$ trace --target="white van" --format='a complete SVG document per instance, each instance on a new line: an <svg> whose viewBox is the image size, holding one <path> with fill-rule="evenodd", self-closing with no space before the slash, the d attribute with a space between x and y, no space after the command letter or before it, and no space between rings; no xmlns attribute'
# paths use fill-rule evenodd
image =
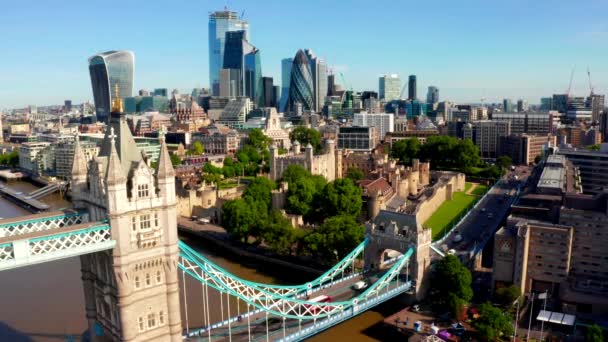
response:
<svg viewBox="0 0 608 342"><path fill-rule="evenodd" d="M359 281L354 284L353 284L352 288L355 290L362 290L368 287L367 283L364 281Z"/></svg>
<svg viewBox="0 0 608 342"><path fill-rule="evenodd" d="M210 222L211 221L207 218L199 218L198 221L198 223L203 224L209 224Z"/></svg>

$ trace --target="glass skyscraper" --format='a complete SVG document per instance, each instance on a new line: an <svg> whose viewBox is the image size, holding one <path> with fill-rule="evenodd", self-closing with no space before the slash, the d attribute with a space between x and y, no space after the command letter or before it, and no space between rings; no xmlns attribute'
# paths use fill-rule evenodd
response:
<svg viewBox="0 0 608 342"><path fill-rule="evenodd" d="M379 98L387 102L400 99L401 93L400 95L401 89L401 81L398 74L392 74L390 75L384 75L379 78Z"/></svg>
<svg viewBox="0 0 608 342"><path fill-rule="evenodd" d="M299 50L293 60L290 81L288 106L289 110L294 111L296 108L296 104L300 104L302 106L302 110L313 110L314 106L314 92L313 79L308 58L306 54L303 50Z"/></svg>
<svg viewBox="0 0 608 342"><path fill-rule="evenodd" d="M211 94L215 96L219 96L220 88L220 71L223 67L224 59L224 52L226 32L242 30L245 31L244 39L248 40L248 30L249 26L248 22L238 18L236 12L225 10L211 13L209 17L209 71Z"/></svg>
<svg viewBox="0 0 608 342"><path fill-rule="evenodd" d="M293 61L293 58L286 58L281 60L281 77L282 75L281 84L281 97L279 107L281 111L286 111L289 97L289 89L291 77L291 73Z"/></svg>
<svg viewBox="0 0 608 342"><path fill-rule="evenodd" d="M256 47L250 52L244 55L245 63L245 96L248 96L257 106L263 106L264 98L262 80L261 61L260 52Z"/></svg>
<svg viewBox="0 0 608 342"><path fill-rule="evenodd" d="M235 31L227 32L225 45L223 69L237 70L239 74L239 83L238 87L241 91L235 96L247 96L258 105L261 101L259 99L259 94L261 86L261 63L259 50L249 43L246 39L246 31Z"/></svg>
<svg viewBox="0 0 608 342"><path fill-rule="evenodd" d="M313 54L312 50L306 48L305 52L307 55L310 65L313 82L313 101L314 105L313 110L319 112L323 106L325 98L327 93L327 67L324 61Z"/></svg>
<svg viewBox="0 0 608 342"><path fill-rule="evenodd" d="M417 98L417 88L416 75L410 75L408 81L408 99L411 100L416 100Z"/></svg>
<svg viewBox="0 0 608 342"><path fill-rule="evenodd" d="M435 104L439 102L439 89L435 86L430 86L428 87L427 98L427 103L430 104Z"/></svg>
<svg viewBox="0 0 608 342"><path fill-rule="evenodd" d="M96 111L97 121L106 122L109 115L114 94L113 90L116 84L119 88L119 94L121 98L132 97L134 70L134 54L130 51L109 51L89 57L89 68Z"/></svg>

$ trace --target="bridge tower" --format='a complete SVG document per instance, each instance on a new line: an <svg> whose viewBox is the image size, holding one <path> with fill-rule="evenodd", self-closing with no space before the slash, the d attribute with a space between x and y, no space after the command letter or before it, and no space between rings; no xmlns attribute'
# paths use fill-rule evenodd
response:
<svg viewBox="0 0 608 342"><path fill-rule="evenodd" d="M156 169L152 169L137 147L129 129L122 108L122 101L116 92L108 125L99 155L88 163L76 138L72 177L72 197L75 208L88 211L90 221L106 220L110 223L112 238L117 242L113 250L81 256L82 277L85 295L86 314L92 341L181 341L182 329L181 325L178 274L178 243L174 171L163 135L161 134L161 150Z"/></svg>
<svg viewBox="0 0 608 342"><path fill-rule="evenodd" d="M389 251L394 251L404 254L410 247L414 247L414 254L406 269L402 270L402 274L407 272L409 279L415 281L415 295L417 300L421 300L424 296L428 287L428 279L430 260L431 230L416 222L415 215L410 215L402 213L384 210L380 210L379 213L366 224L366 238L369 239L364 251L365 259L365 267L375 269L381 267L386 258Z"/></svg>

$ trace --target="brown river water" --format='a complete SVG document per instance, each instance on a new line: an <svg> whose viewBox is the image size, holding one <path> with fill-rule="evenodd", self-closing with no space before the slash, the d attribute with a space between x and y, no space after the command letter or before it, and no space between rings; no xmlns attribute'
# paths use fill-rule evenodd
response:
<svg viewBox="0 0 608 342"><path fill-rule="evenodd" d="M62 260L0 272L0 341L66 341L68 335L74 336L75 341L87 329L85 317L83 288L82 288L79 257ZM403 307L397 300L393 300L313 337L308 341L347 341L351 342L388 340L377 333L382 319ZM270 270L269 266L249 263L241 263L233 258L227 258L206 247L200 242L190 238L183 238L186 242L222 268L244 279L271 284L287 284L302 283L315 277L282 270ZM202 306L201 286L193 281L187 280L188 314L190 328L203 326L203 314L198 308ZM0 217L6 218L29 214L26 210L0 197ZM56 194L43 199L54 209L69 207L70 203ZM23 182L14 182L9 185L24 192L31 192L37 188L33 185ZM210 307L217 308L219 304L218 292L210 292ZM231 305L233 317L237 306L243 311L244 305L238 305L234 299ZM220 313L216 311L212 316L216 321L220 321ZM182 310L182 319L185 325L184 314Z"/></svg>

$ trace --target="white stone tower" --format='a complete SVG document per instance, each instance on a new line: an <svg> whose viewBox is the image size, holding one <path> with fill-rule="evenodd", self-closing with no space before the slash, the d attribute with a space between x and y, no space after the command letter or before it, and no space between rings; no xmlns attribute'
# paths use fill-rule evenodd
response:
<svg viewBox="0 0 608 342"><path fill-rule="evenodd" d="M112 112L99 156L87 163L77 138L72 173L72 197L75 208L88 211L90 221L108 220L112 237L117 243L113 250L81 256L82 273L85 295L86 313L93 341L182 341L178 277L178 245L175 186L175 174L164 139L161 134L161 150L156 171L150 168L136 146L123 114L121 99L117 95L112 105Z"/></svg>

